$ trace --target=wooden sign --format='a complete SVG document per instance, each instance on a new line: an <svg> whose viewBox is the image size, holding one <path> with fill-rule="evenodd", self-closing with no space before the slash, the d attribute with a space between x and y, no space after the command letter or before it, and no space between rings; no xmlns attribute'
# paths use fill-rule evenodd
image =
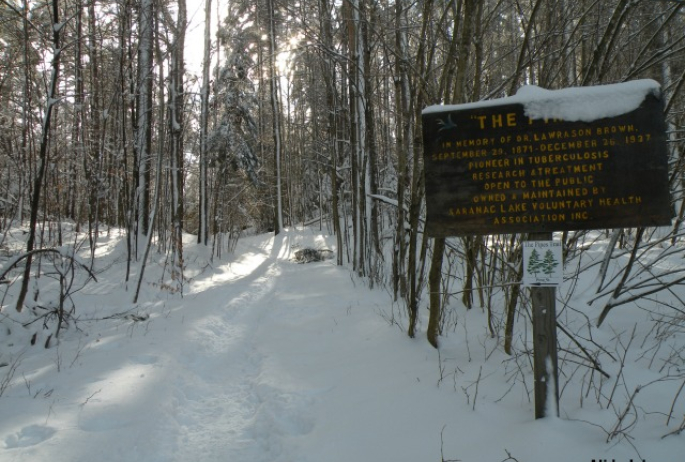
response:
<svg viewBox="0 0 685 462"><path fill-rule="evenodd" d="M423 113L425 182L427 210L426 232L432 237L460 235L555 231L625 227L669 225L673 215L669 197L667 152L663 106L659 91L649 91L636 109L619 115L588 121L570 121L560 118L532 118L526 110L525 102L510 104L511 98L482 105L451 106L443 110L433 108Z"/></svg>

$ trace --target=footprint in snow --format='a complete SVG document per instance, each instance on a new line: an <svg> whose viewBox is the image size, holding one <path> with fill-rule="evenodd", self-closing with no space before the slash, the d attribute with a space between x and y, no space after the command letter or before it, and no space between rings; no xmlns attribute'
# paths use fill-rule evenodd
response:
<svg viewBox="0 0 685 462"><path fill-rule="evenodd" d="M33 446L41 443L49 439L56 433L56 429L47 426L37 425L30 425L23 428L15 434L10 435L5 438L5 448L7 449L27 447Z"/></svg>

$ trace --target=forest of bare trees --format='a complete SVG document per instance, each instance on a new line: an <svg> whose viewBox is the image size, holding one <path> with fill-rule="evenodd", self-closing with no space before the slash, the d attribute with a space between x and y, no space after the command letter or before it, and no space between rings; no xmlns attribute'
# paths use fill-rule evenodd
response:
<svg viewBox="0 0 685 462"><path fill-rule="evenodd" d="M276 232L298 225L317 226L337 236L337 264L347 264L370 285L389 288L410 337L417 335L417 319L424 296L430 306L429 339L436 347L441 330L450 323L449 301L487 310L491 334L502 338L506 352L511 352L518 310L527 302L519 284L521 235L429 239L423 232L425 213L421 113L427 105L471 102L513 95L523 84L555 89L649 78L662 84L668 128L671 191L676 215L672 229L606 230L611 242L603 261L630 256L621 276L602 279L597 285L598 315L637 298L648 298L685 280L683 271L633 264L638 261L654 263L679 251L685 214L684 186L685 11L680 2L648 0L308 0L206 1L193 20L205 39L189 43L188 0L0 0L0 232L23 223L28 232L22 291L15 308L21 311L34 268L33 250L62 245L59 224L69 222L88 235L93 259L99 233L125 232L130 264L143 268L150 248L167 255L171 292L184 291L182 233L192 233L219 258L246 232ZM581 255L591 244L587 232L567 232L562 237L568 266L578 273L587 269ZM188 69L187 55L202 55L202 69Z"/></svg>

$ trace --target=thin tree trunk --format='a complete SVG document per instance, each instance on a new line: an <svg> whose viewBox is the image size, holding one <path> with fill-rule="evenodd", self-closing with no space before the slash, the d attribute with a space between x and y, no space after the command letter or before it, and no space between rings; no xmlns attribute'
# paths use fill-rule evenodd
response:
<svg viewBox="0 0 685 462"><path fill-rule="evenodd" d="M131 27L131 18L130 3L123 4L120 12L119 31L119 46L122 51L119 62L119 85L121 110L120 117L120 130L123 165L123 170L126 174L123 179L123 193L124 197L119 206L123 211L123 223L126 229L126 237L127 259L125 281L128 283L130 277L131 263L133 256L133 240L135 216L133 212L134 204L132 192L135 179L131 180L128 174L129 170L129 150L128 135L129 131L136 133L136 110L133 96L135 92L133 73L133 54L130 42L126 39L130 36Z"/></svg>
<svg viewBox="0 0 685 462"><path fill-rule="evenodd" d="M89 196L88 229L91 258L91 270L94 263L97 240L99 229L100 201L98 196L102 185L103 177L101 168L102 164L102 156L100 139L102 130L100 120L102 116L101 109L100 70L99 45L96 41L96 16L94 2L91 1L88 6L89 63L91 92L90 99L90 117L92 125L86 148L92 155L84 157L84 168L87 173L89 188Z"/></svg>
<svg viewBox="0 0 685 462"><path fill-rule="evenodd" d="M82 61L83 49L82 43L83 37L83 7L80 0L79 0L75 6L77 10L75 17L76 25L76 34L74 60L74 99L75 105L79 110L74 111L74 124L72 134L72 142L76 148L74 157L70 160L70 165L68 169L69 179L69 186L67 202L67 216L72 219L78 224L81 218L76 212L77 196L81 195L77 188L77 167L79 159L78 153L85 151L83 128L83 110L85 99L83 67L83 59Z"/></svg>
<svg viewBox="0 0 685 462"><path fill-rule="evenodd" d="M510 280L515 283L512 287L509 293L509 297L506 301L506 312L505 331L504 350L506 354L513 355L513 339L516 310L520 296L521 290L519 282L522 276L522 251L520 243L516 246L516 236L512 236L509 247L511 249L509 265L505 266L505 271L509 272L516 268L513 272L513 276Z"/></svg>
<svg viewBox="0 0 685 462"><path fill-rule="evenodd" d="M337 257L336 261L338 265L343 265L343 232L341 228L340 206L339 201L338 162L338 149L340 137L337 111L338 103L336 84L336 72L335 63L330 53L333 48L332 21L328 0L320 0L319 4L323 42L323 67L326 84L326 98L328 109L328 126L330 142L330 153L331 203L334 235L336 235Z"/></svg>
<svg viewBox="0 0 685 462"><path fill-rule="evenodd" d="M599 42L595 48L592 54L591 60L588 66L582 81L582 85L587 85L596 81L601 72L602 62L606 59L606 55L609 49L608 46L613 40L615 33L620 26L622 21L625 17L624 14L626 9L631 7L631 0L620 0L613 12L612 16Z"/></svg>
<svg viewBox="0 0 685 462"><path fill-rule="evenodd" d="M412 183L410 206L410 226L411 232L409 242L409 256L407 270L409 277L409 290L408 311L409 315L408 334L411 338L415 337L418 320L418 307L420 292L418 272L419 272L417 257L419 253L418 248L418 234L421 205L423 198L423 173L420 161L422 149L417 139L413 146ZM431 21L433 0L426 0L423 9L423 20L420 35L421 39L417 55L416 74L415 78L418 82L411 100L413 105L410 112L414 115L415 133L422 133L422 126L420 114L426 101L425 75L430 67L426 54L428 45L426 38L428 29Z"/></svg>
<svg viewBox="0 0 685 462"><path fill-rule="evenodd" d="M378 193L378 150L376 141L377 127L376 108L372 83L371 63L372 50L370 46L368 20L362 22L363 52L363 59L365 71L364 76L364 87L365 91L364 100L365 136L366 140L365 145L366 158L365 179L366 239L368 256L366 260L369 270L369 277L372 285L376 282L381 283L382 256L380 238L380 232L378 202L371 198Z"/></svg>
<svg viewBox="0 0 685 462"><path fill-rule="evenodd" d="M269 65L270 93L271 101L273 130L274 152L276 171L276 196L274 228L274 234L279 234L283 228L283 208L282 185L281 167L282 155L282 146L280 112L280 96L276 66L276 53L277 53L274 11L275 6L273 0L267 0L267 8L269 15L269 33L268 37L269 43Z"/></svg>
<svg viewBox="0 0 685 462"><path fill-rule="evenodd" d="M406 260L407 254L407 237L405 204L406 186L408 170L408 164L407 160L410 154L410 146L412 122L410 116L408 61L404 6L404 0L398 0L395 5L395 28L396 68L399 76L395 81L395 104L397 121L396 130L397 174L397 201L398 201L395 236L395 248L393 254L393 284L395 300L399 297L406 298L407 294Z"/></svg>
<svg viewBox="0 0 685 462"><path fill-rule="evenodd" d="M429 320L427 330L427 337L430 344L435 348L439 348L438 339L440 333L441 305L441 301L442 295L440 290L442 279L442 266L445 247L445 238L442 237L434 239L432 259L428 277L430 292L429 296L430 308Z"/></svg>
<svg viewBox="0 0 685 462"><path fill-rule="evenodd" d="M534 30L533 26L535 22L536 15L543 3L546 3L545 0L536 0L528 20L525 31L518 58L514 75L512 78L509 93L514 95L519 85L519 81L524 67L524 60L526 55L526 51L529 51L529 43L531 35Z"/></svg>
<svg viewBox="0 0 685 462"><path fill-rule="evenodd" d="M171 213L172 223L172 265L171 274L182 296L184 283L183 266L183 224L184 210L183 206L184 150L184 75L185 71L184 60L185 32L187 20L186 0L178 0L178 16L175 28L174 48L172 52L170 100L169 106L170 112L170 127L172 148L170 161L171 169L172 209Z"/></svg>
<svg viewBox="0 0 685 462"><path fill-rule="evenodd" d="M59 23L59 7L58 0L52 0L51 8L52 20L52 37L53 55L51 64L52 70L43 120L39 154L39 164L35 178L31 204L30 220L26 251L29 254L26 259L21 288L17 299L16 310L21 313L27 293L31 270L32 255L35 245L36 230L42 189L48 158L48 148L51 119L54 106L58 103L57 94L57 86L59 77L61 53L60 33L64 25Z"/></svg>
<svg viewBox="0 0 685 462"><path fill-rule="evenodd" d="M139 26L140 32L138 78L137 97L138 96L136 153L137 157L136 171L137 175L136 196L137 213L136 218L137 237L148 233L149 215L150 202L149 197L150 192L149 185L151 145L152 119L153 51L154 7L153 0L142 0L140 8Z"/></svg>
<svg viewBox="0 0 685 462"><path fill-rule="evenodd" d="M208 177L208 158L207 145L209 125L209 105L211 50L211 0L206 0L205 7L204 53L203 64L203 80L201 94L200 148L199 171L199 210L198 243L208 245L209 228L207 187Z"/></svg>
<svg viewBox="0 0 685 462"><path fill-rule="evenodd" d="M350 65L348 75L350 108L351 112L351 134L350 132L352 191L354 248L353 253L353 268L359 276L368 276L367 264L365 256L366 244L366 226L367 221L366 208L366 141L365 94L364 37L362 29L364 0L347 0L346 4L348 29L348 50L351 56Z"/></svg>
<svg viewBox="0 0 685 462"><path fill-rule="evenodd" d="M466 95L465 86L467 66L470 54L470 45L475 17L477 11L476 0L465 0L463 24L456 69L455 87L454 99L459 102L465 102ZM442 267L445 244L445 239L441 237L434 240L434 249L429 272L430 314L430 322L439 322L443 310L441 293L442 281ZM465 280L469 290L463 295L468 307L472 304L471 286L475 267L475 251L471 247L470 252L469 266L470 272ZM434 347L438 346L437 336L439 331L439 326L429 324L428 340ZM467 244L473 244L473 238L468 238L464 240Z"/></svg>

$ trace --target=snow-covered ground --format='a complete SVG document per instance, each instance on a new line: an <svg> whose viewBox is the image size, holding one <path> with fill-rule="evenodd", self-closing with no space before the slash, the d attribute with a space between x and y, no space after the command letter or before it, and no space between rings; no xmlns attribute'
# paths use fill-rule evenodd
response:
<svg viewBox="0 0 685 462"><path fill-rule="evenodd" d="M120 236L102 237L95 269L98 279L74 295L76 321L46 350L43 346L55 323L46 331L39 322L23 328L10 300L3 301L0 343L0 462L105 462L380 462L454 461L475 462L589 462L596 460L676 462L685 460L685 434L662 437L683 421L685 395L673 401L680 382L657 383L644 389L634 403L642 409L629 437L606 438L633 388L664 376L658 367L637 360L625 365L624 380L612 391L614 379L607 379L602 393L615 393L615 407L602 409L594 395L598 387L583 388L564 375L560 418L533 419L531 359L525 354L513 359L502 352L499 341L488 336L486 315L480 309L458 311L456 325L444 333L439 353L422 336L412 340L404 333L405 314L385 290L373 290L331 260L300 265L291 260L295 251L303 247L332 248L334 239L309 230L291 230L277 237L266 235L241 239L234 254L210 262L208 251L188 240L185 247L186 278L183 298L159 286L162 263L149 266L140 302L132 304L135 276L125 284L125 244ZM612 318L596 335L616 340L632 326L646 326L644 312L634 308ZM650 347L649 342L634 346L638 357ZM603 365L611 372L619 371L618 361ZM673 404L673 420L666 426L666 415ZM525 319L516 326L525 331ZM28 340L37 333L34 347Z"/></svg>

